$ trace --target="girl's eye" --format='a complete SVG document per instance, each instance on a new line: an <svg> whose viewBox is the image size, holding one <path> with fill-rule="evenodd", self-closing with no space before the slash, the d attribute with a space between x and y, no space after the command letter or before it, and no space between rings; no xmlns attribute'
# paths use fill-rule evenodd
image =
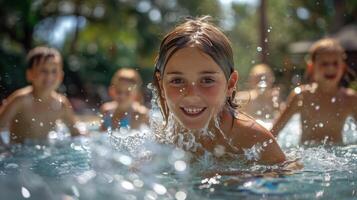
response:
<svg viewBox="0 0 357 200"><path fill-rule="evenodd" d="M206 77L202 79L201 82L203 84L212 84L216 81L214 79L209 77Z"/></svg>
<svg viewBox="0 0 357 200"><path fill-rule="evenodd" d="M180 85L184 83L184 80L180 78L175 78L171 80L170 81L169 83L173 85Z"/></svg>

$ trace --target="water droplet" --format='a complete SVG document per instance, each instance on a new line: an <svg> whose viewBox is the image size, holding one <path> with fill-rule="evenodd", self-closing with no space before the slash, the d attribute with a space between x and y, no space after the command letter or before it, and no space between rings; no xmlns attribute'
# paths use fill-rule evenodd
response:
<svg viewBox="0 0 357 200"><path fill-rule="evenodd" d="M303 101L301 100L298 101L298 106L302 106L303 105Z"/></svg>
<svg viewBox="0 0 357 200"><path fill-rule="evenodd" d="M175 198L178 200L185 200L187 198L187 194L186 193L182 191L178 191L175 195Z"/></svg>
<svg viewBox="0 0 357 200"><path fill-rule="evenodd" d="M142 180L136 179L133 181L133 183L135 186L140 188L144 186L144 182Z"/></svg>
<svg viewBox="0 0 357 200"><path fill-rule="evenodd" d="M186 164L187 163L181 160L177 160L179 161L175 161L174 166L176 171L181 171L179 172L185 171L187 166Z"/></svg>
<svg viewBox="0 0 357 200"><path fill-rule="evenodd" d="M32 121L35 122L36 121L35 118L32 118Z"/></svg>
<svg viewBox="0 0 357 200"><path fill-rule="evenodd" d="M22 187L21 190L22 196L25 198L30 198L31 195L28 189L24 187Z"/></svg>
<svg viewBox="0 0 357 200"><path fill-rule="evenodd" d="M160 195L164 195L167 191L166 187L160 184L155 183L153 187L153 189L156 193Z"/></svg>
<svg viewBox="0 0 357 200"><path fill-rule="evenodd" d="M262 116L262 112L263 111L259 110L255 113L260 116L261 114Z"/></svg>
<svg viewBox="0 0 357 200"><path fill-rule="evenodd" d="M324 124L320 122L319 124L319 128L320 126L321 128L325 125Z"/></svg>
<svg viewBox="0 0 357 200"><path fill-rule="evenodd" d="M134 188L134 186L131 182L127 181L122 181L121 184L122 187L127 190L133 190Z"/></svg>
<svg viewBox="0 0 357 200"><path fill-rule="evenodd" d="M18 119L13 120L16 122L14 123L18 123Z"/></svg>
<svg viewBox="0 0 357 200"><path fill-rule="evenodd" d="M125 112L124 115L127 116L128 114L128 112Z"/></svg>
<svg viewBox="0 0 357 200"><path fill-rule="evenodd" d="M39 126L40 125L42 128L44 126L43 122L40 122Z"/></svg>
<svg viewBox="0 0 357 200"><path fill-rule="evenodd" d="M315 196L315 198L321 198L323 196L324 190L320 190L322 191L318 191Z"/></svg>
<svg viewBox="0 0 357 200"><path fill-rule="evenodd" d="M262 51L262 47L258 46L257 49L258 52L261 52Z"/></svg>
<svg viewBox="0 0 357 200"><path fill-rule="evenodd" d="M138 120L139 119L139 115L135 115L135 120Z"/></svg>
<svg viewBox="0 0 357 200"><path fill-rule="evenodd" d="M332 103L335 103L336 102L336 98L334 97L332 97L331 100Z"/></svg>
<svg viewBox="0 0 357 200"><path fill-rule="evenodd" d="M301 87L296 87L294 90L294 91L296 94L300 94L301 92Z"/></svg>
<svg viewBox="0 0 357 200"><path fill-rule="evenodd" d="M315 105L315 110L319 110L320 108L320 106L318 104L316 107Z"/></svg>
<svg viewBox="0 0 357 200"><path fill-rule="evenodd" d="M75 186L73 184L71 188L73 192L76 197L79 197L80 195L78 188Z"/></svg>

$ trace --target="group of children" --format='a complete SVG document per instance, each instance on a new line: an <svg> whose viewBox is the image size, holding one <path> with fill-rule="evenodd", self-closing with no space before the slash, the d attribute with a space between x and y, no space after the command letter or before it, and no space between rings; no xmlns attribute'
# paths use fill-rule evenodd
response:
<svg viewBox="0 0 357 200"><path fill-rule="evenodd" d="M347 67L344 60L346 56L341 46L334 39L323 39L312 45L307 71L313 83L295 87L281 113L278 90L273 87L272 71L265 65L257 66L252 73L257 79L251 79L252 84L259 86L251 91L251 100L241 108L236 104L236 87L239 76L234 64L231 43L221 30L209 22L208 17L189 19L176 27L164 37L161 43L155 65L153 80L156 101L161 111L164 121L163 126L156 135L160 141L167 134L178 137L169 137L169 143L176 144L189 139L187 135L191 135L197 145L192 148L188 147L185 149L199 155L206 151L211 152L216 156L244 154L251 148L256 147L260 156L252 158L255 162L270 164L283 163L286 157L274 138L294 113L300 113L303 132L301 141L317 141L327 140L337 143L342 143L341 134L343 123L348 115L357 116L357 97L354 91L339 86L339 82ZM0 111L0 128L9 127L10 143L22 143L26 139L44 139L53 130L57 120L64 121L73 136L82 135L76 126L76 119L68 99L55 91L64 77L61 55L54 48L38 47L30 51L27 58L26 76L31 85L17 90L4 101ZM102 117L101 130L125 128L138 128L149 121L148 110L142 103L143 97L141 91L142 81L137 71L131 68L122 68L115 73L108 90L112 101L102 105L100 109ZM259 124L253 117L258 117L256 111L259 106L269 114L260 113L260 115L278 116L271 132ZM239 111L246 106L245 112ZM175 128L167 129L172 124ZM244 113L251 113L252 117Z"/></svg>

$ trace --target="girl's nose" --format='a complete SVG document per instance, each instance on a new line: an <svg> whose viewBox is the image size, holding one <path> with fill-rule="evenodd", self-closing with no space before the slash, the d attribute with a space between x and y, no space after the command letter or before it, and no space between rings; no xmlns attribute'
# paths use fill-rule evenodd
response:
<svg viewBox="0 0 357 200"><path fill-rule="evenodd" d="M192 96L197 95L198 89L197 91L197 87L195 83L196 82L191 82L193 83L188 84L186 87L182 88L182 91L185 96Z"/></svg>

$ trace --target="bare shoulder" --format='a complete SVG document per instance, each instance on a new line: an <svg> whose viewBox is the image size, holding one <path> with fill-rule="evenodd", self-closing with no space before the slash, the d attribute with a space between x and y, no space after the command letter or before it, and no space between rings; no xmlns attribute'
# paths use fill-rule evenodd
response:
<svg viewBox="0 0 357 200"><path fill-rule="evenodd" d="M349 97L354 98L356 99L357 97L356 91L352 89L348 88L342 88L341 91L346 95Z"/></svg>
<svg viewBox="0 0 357 200"><path fill-rule="evenodd" d="M239 114L237 119L235 119L234 128L233 128L235 133L234 138L236 144L243 148L248 148L252 146L257 143L267 141L274 138L272 134L265 128L259 124L252 118L244 114Z"/></svg>
<svg viewBox="0 0 357 200"><path fill-rule="evenodd" d="M31 86L28 86L17 90L10 95L5 101L4 104L10 103L11 102L13 104L19 104L24 103L29 99L32 97L32 91L33 91Z"/></svg>
<svg viewBox="0 0 357 200"><path fill-rule="evenodd" d="M103 113L107 113L116 109L117 105L117 102L113 101L109 101L111 102L107 102L101 105L100 108L100 112Z"/></svg>
<svg viewBox="0 0 357 200"><path fill-rule="evenodd" d="M70 102L67 97L62 94L55 92L53 92L52 95L53 100L57 103L63 104L63 105L67 106L71 106Z"/></svg>
<svg viewBox="0 0 357 200"><path fill-rule="evenodd" d="M357 95L356 91L352 90L354 89L346 88L341 88L341 91L344 97L346 97L343 99L346 99L348 104L352 106L354 108L356 108L356 105L355 107L357 100Z"/></svg>
<svg viewBox="0 0 357 200"><path fill-rule="evenodd" d="M134 102L132 105L132 109L133 109L135 113L142 115L147 115L148 113L148 108L138 102Z"/></svg>

